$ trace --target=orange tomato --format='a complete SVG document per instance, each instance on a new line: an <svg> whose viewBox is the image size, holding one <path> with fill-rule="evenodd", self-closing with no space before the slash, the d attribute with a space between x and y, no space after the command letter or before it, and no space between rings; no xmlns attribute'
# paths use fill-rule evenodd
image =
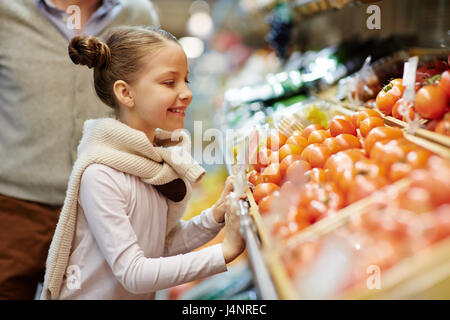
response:
<svg viewBox="0 0 450 320"><path fill-rule="evenodd" d="M382 118L378 117L369 117L361 121L359 129L360 129L360 132L363 137L366 137L367 135L370 131L371 130L376 127L380 127L384 126L384 121Z"/></svg>
<svg viewBox="0 0 450 320"><path fill-rule="evenodd" d="M415 100L415 109L422 117L430 119L438 119L442 117L447 110L448 103L446 93L438 86L428 85L423 87L416 93Z"/></svg>
<svg viewBox="0 0 450 320"><path fill-rule="evenodd" d="M258 183L262 182L262 179L260 173L255 170L253 170L249 173L248 177L248 181L254 185L255 187Z"/></svg>
<svg viewBox="0 0 450 320"><path fill-rule="evenodd" d="M356 136L350 134L344 133L336 136L336 139L337 143L341 145L341 150L353 149L357 149L361 148L361 144L359 140Z"/></svg>
<svg viewBox="0 0 450 320"><path fill-rule="evenodd" d="M294 131L294 133L290 136L286 142L286 144L294 144L298 145L304 149L308 144L308 143L307 139L303 137L301 132L297 130L298 131Z"/></svg>
<svg viewBox="0 0 450 320"><path fill-rule="evenodd" d="M286 171L286 179L290 181L295 181L297 177L301 179L306 171L311 170L311 165L307 162L303 160L294 160L289 166Z"/></svg>
<svg viewBox="0 0 450 320"><path fill-rule="evenodd" d="M376 98L376 106L383 114L388 115L392 114L392 109L395 103L400 99L403 94L405 88L402 84L402 79L394 79L379 92Z"/></svg>
<svg viewBox="0 0 450 320"><path fill-rule="evenodd" d="M421 168L425 167L427 164L429 158L431 157L432 153L427 150L423 149L420 149L416 150L411 150L411 151L407 153L406 158L407 163L411 165L413 169Z"/></svg>
<svg viewBox="0 0 450 320"><path fill-rule="evenodd" d="M309 179L310 182L323 183L327 181L327 172L325 169L319 168L312 168L312 169L305 172L305 176Z"/></svg>
<svg viewBox="0 0 450 320"><path fill-rule="evenodd" d="M434 131L438 133L443 135L450 136L450 113L447 113L442 120L439 121Z"/></svg>
<svg viewBox="0 0 450 320"><path fill-rule="evenodd" d="M367 135L365 138L364 143L364 147L368 155L370 152L375 142L385 140L392 140L403 137L403 133L401 129L394 127L390 127L384 126L382 127L376 127L371 130Z"/></svg>
<svg viewBox="0 0 450 320"><path fill-rule="evenodd" d="M308 139L311 132L312 132L316 130L324 130L325 128L319 124L313 124L309 125L303 130L302 135L305 139Z"/></svg>
<svg viewBox="0 0 450 320"><path fill-rule="evenodd" d="M352 115L352 122L355 127L358 128L360 127L360 123L365 119L371 117L377 117L382 118L382 115L378 112L376 110L370 109L364 109L357 112Z"/></svg>
<svg viewBox="0 0 450 320"><path fill-rule="evenodd" d="M351 185L349 191L347 195L347 199L346 203L349 204L353 203L366 197L388 184L388 180L384 177L379 177L373 178L367 177L364 175L356 175L354 181Z"/></svg>
<svg viewBox="0 0 450 320"><path fill-rule="evenodd" d="M273 201L277 196L278 191L274 191L274 192L266 196L259 201L258 206L259 212L263 215L271 212L272 211L272 207Z"/></svg>
<svg viewBox="0 0 450 320"><path fill-rule="evenodd" d="M281 161L280 166L280 170L283 177L287 176L286 175L286 171L291 164L295 161L298 160L302 160L301 155L293 154L287 156Z"/></svg>
<svg viewBox="0 0 450 320"><path fill-rule="evenodd" d="M407 163L402 162L398 162L393 164L392 165L389 172L389 179L392 181L396 181L401 179L407 176L413 169L411 165Z"/></svg>
<svg viewBox="0 0 450 320"><path fill-rule="evenodd" d="M263 182L268 182L273 183L279 186L282 180L282 177L280 169L280 165L275 163L271 163L268 167L267 166L261 174Z"/></svg>
<svg viewBox="0 0 450 320"><path fill-rule="evenodd" d="M269 149L263 149L259 151L256 156L256 159L252 160L252 164L254 169L259 172L261 172L269 163L269 159L271 152L271 150Z"/></svg>
<svg viewBox="0 0 450 320"><path fill-rule="evenodd" d="M274 191L279 190L279 186L273 183L259 183L255 188L253 192L253 196L257 204L265 197L273 193Z"/></svg>
<svg viewBox="0 0 450 320"><path fill-rule="evenodd" d="M395 140L390 141L377 141L371 150L370 155L370 159L382 164L389 168L396 162L404 162L405 160L406 154L403 149L399 147Z"/></svg>
<svg viewBox="0 0 450 320"><path fill-rule="evenodd" d="M361 159L363 160L356 161L354 165L355 171L355 175L364 175L370 178L375 178L380 176L382 177L386 177L386 167L383 165L373 160L369 159Z"/></svg>
<svg viewBox="0 0 450 320"><path fill-rule="evenodd" d="M296 144L284 144L279 150L279 161L281 161L289 155L293 155L295 154L300 155L304 148L303 148Z"/></svg>
<svg viewBox="0 0 450 320"><path fill-rule="evenodd" d="M330 137L330 133L329 131L320 129L321 130L315 130L310 133L308 139L308 144L318 143L322 143L326 138Z"/></svg>
<svg viewBox="0 0 450 320"><path fill-rule="evenodd" d="M343 119L345 118L334 117L329 123L329 128L331 135L331 136L335 137L340 134L345 133L353 135L357 135L356 128L352 123L351 119L349 120Z"/></svg>
<svg viewBox="0 0 450 320"><path fill-rule="evenodd" d="M272 164L279 164L279 151L274 151L272 152L271 153L269 159L269 165Z"/></svg>
<svg viewBox="0 0 450 320"><path fill-rule="evenodd" d="M329 149L325 146L321 144L319 144L315 143L310 145L304 149L301 155L304 160L309 162L310 163L312 167L317 167L322 168L328 158L331 154Z"/></svg>
<svg viewBox="0 0 450 320"><path fill-rule="evenodd" d="M267 140L267 147L273 151L276 151L286 143L287 137L281 133L279 132L272 132L269 136Z"/></svg>
<svg viewBox="0 0 450 320"><path fill-rule="evenodd" d="M325 139L323 143L330 151L331 154L335 154L336 153L343 150L343 146L338 142L337 138L333 137L328 137L330 138Z"/></svg>

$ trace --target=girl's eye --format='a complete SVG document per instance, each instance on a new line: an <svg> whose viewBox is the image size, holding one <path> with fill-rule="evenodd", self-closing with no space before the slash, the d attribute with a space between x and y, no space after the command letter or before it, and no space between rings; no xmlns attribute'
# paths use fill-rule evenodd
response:
<svg viewBox="0 0 450 320"><path fill-rule="evenodd" d="M164 84L170 86L172 86L176 83L173 81L167 81L165 82L164 83Z"/></svg>
<svg viewBox="0 0 450 320"><path fill-rule="evenodd" d="M190 84L190 81L186 79L185 82L186 84Z"/></svg>

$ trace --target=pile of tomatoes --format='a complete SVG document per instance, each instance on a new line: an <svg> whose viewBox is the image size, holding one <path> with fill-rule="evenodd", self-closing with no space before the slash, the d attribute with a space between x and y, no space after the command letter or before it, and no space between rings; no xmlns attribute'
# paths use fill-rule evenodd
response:
<svg viewBox="0 0 450 320"><path fill-rule="evenodd" d="M409 177L411 181L409 187L399 191L391 187L383 190L379 200L372 203L362 214L354 216L345 226L324 236L319 240L289 245L284 252L282 258L289 276L294 279L301 277L306 277L313 264L323 252L328 240L339 241L346 244L346 252L350 254L352 267L348 269L350 274L346 277L347 281L344 290L367 279L367 268L374 265L379 267L382 271L389 269L405 257L413 255L423 249L429 247L450 236L450 163L437 156L431 156L428 160L426 166L420 169L413 170Z"/></svg>
<svg viewBox="0 0 450 320"><path fill-rule="evenodd" d="M371 109L363 109L350 116L338 115L330 120L328 129L316 124L306 127L304 131L295 131L289 138L278 132L274 132L268 137L266 146L260 147L252 162L253 170L249 172L248 179L254 186L253 195L262 215L277 212L281 208L273 208L283 190L297 190L295 204L287 209L286 220L274 226L272 231L283 237L287 237L332 214L344 207L369 195L383 187L408 175L414 170L426 167L432 153L406 140L401 129L385 126L382 116L376 111Z"/></svg>
<svg viewBox="0 0 450 320"><path fill-rule="evenodd" d="M448 63L444 61L434 61L418 69L416 75L416 92L413 104L406 103L402 97L405 90L401 79L393 79L379 92L374 103L377 109L386 115L391 115L396 118L403 121L408 122L414 119L416 114L422 118L429 120L426 128L444 135L450 136L450 71ZM405 109L402 113L401 106Z"/></svg>

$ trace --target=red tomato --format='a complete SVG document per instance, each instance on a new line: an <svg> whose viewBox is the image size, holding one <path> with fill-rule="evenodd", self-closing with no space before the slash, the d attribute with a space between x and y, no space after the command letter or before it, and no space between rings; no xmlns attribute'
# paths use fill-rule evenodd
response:
<svg viewBox="0 0 450 320"><path fill-rule="evenodd" d="M305 148L302 153L302 158L310 163L312 167L317 167L322 168L328 158L331 154L328 148L322 144L318 144L314 143Z"/></svg>
<svg viewBox="0 0 450 320"><path fill-rule="evenodd" d="M330 137L330 133L329 131L320 129L321 130L316 130L310 133L309 137L308 138L308 146L309 144L318 143L322 143L326 138Z"/></svg>
<svg viewBox="0 0 450 320"><path fill-rule="evenodd" d="M375 142L385 140L391 140L403 137L403 133L401 129L394 127L390 127L384 126L382 127L376 127L371 130L367 135L365 138L364 143L364 147L368 155L370 152Z"/></svg>
<svg viewBox="0 0 450 320"><path fill-rule="evenodd" d="M308 144L308 140L303 137L301 132L297 130L298 131L294 131L294 133L290 136L286 142L286 144L294 144L298 145L304 149Z"/></svg>
<svg viewBox="0 0 450 320"><path fill-rule="evenodd" d="M286 176L287 180L291 181L295 181L297 177L298 178L302 178L305 172L306 172L311 169L311 165L307 162L303 160L296 160L290 164L286 171Z"/></svg>
<svg viewBox="0 0 450 320"><path fill-rule="evenodd" d="M288 156L288 155L292 155L297 154L295 155L300 155L304 148L300 147L299 145L293 144L284 144L279 150L279 161L284 161L282 160Z"/></svg>
<svg viewBox="0 0 450 320"><path fill-rule="evenodd" d="M378 127L383 127L384 125L384 121L382 118L378 117L368 117L361 122L359 127L361 135L364 137L368 136L367 135L373 128Z"/></svg>
<svg viewBox="0 0 450 320"><path fill-rule="evenodd" d="M439 86L446 94L448 99L449 98L450 100L450 70L446 70L448 71L443 72L441 76L441 78L439 82Z"/></svg>
<svg viewBox="0 0 450 320"><path fill-rule="evenodd" d="M402 79L394 79L379 92L376 98L376 103L377 107L383 114L388 115L392 114L392 109L396 101L402 97L405 88L402 84Z"/></svg>
<svg viewBox="0 0 450 320"><path fill-rule="evenodd" d="M275 132L277 133L271 133L267 140L267 147L273 151L276 151L282 146L286 143L287 137L281 133L279 132Z"/></svg>
<svg viewBox="0 0 450 320"><path fill-rule="evenodd" d="M275 191L279 189L279 186L273 183L259 183L255 188L253 192L253 196L257 204L265 197L271 194Z"/></svg>
<svg viewBox="0 0 450 320"><path fill-rule="evenodd" d="M371 150L370 155L370 159L384 165L389 169L394 163L402 161L403 162L405 161L406 153L397 145L395 140L387 142L388 141L377 141Z"/></svg>
<svg viewBox="0 0 450 320"><path fill-rule="evenodd" d="M322 126L318 124L312 124L310 125L309 125L303 130L302 135L305 139L308 139L311 132L315 131L316 130L324 130L323 126Z"/></svg>
<svg viewBox="0 0 450 320"><path fill-rule="evenodd" d="M280 170L283 177L287 176L286 175L286 171L291 164L295 161L298 160L302 160L301 155L300 155L292 154L294 155L289 155L287 156L281 161L280 166Z"/></svg>
<svg viewBox="0 0 450 320"><path fill-rule="evenodd" d="M273 183L277 185L280 185L282 178L281 172L280 169L280 165L275 163L271 163L267 168L265 168L261 175L264 182L268 182Z"/></svg>
<svg viewBox="0 0 450 320"><path fill-rule="evenodd" d="M430 119L437 119L443 116L447 109L447 103L448 103L446 94L440 87L428 85L423 87L416 93L415 100L415 109L422 117Z"/></svg>
<svg viewBox="0 0 450 320"><path fill-rule="evenodd" d="M336 118L335 116L329 123L329 128L331 135L331 136L335 137L340 134L345 133L353 135L357 135L356 128L352 123L351 120L347 120L340 118Z"/></svg>

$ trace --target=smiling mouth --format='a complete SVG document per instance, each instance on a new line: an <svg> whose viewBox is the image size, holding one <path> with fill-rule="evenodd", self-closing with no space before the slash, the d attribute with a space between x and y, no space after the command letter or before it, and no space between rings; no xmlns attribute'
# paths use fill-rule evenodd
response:
<svg viewBox="0 0 450 320"><path fill-rule="evenodd" d="M177 108L172 108L168 109L169 111L170 112L175 113L181 115L185 115L186 110L185 109Z"/></svg>

